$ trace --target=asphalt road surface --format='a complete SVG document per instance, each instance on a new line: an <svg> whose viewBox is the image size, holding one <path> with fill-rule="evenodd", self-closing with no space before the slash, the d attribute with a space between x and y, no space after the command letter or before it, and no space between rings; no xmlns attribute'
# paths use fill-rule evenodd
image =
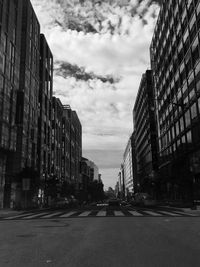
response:
<svg viewBox="0 0 200 267"><path fill-rule="evenodd" d="M0 221L0 266L21 267L59 266L60 267L152 267L200 267L200 215L196 212L183 212L173 209L156 209L110 208L93 208L91 209L39 211L22 213L15 215L7 215L2 217Z"/></svg>

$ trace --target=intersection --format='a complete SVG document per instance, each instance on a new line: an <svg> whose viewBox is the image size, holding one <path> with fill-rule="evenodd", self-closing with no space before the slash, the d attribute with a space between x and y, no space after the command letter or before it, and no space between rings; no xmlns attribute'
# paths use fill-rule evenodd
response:
<svg viewBox="0 0 200 267"><path fill-rule="evenodd" d="M48 210L50 209L43 210L39 210L23 212L19 212L18 214L12 215L8 214L0 217L0 220L23 220L46 219L52 219L57 218L61 219L68 218L72 218L97 217L200 217L200 212L193 212L190 210L185 211L178 209L173 209L164 207L156 208L152 208L118 207L89 207L85 208L71 209L60 209Z"/></svg>

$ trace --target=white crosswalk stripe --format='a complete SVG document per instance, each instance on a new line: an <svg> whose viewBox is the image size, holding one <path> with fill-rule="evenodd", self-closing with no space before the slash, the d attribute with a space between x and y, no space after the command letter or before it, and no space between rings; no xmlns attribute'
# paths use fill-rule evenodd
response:
<svg viewBox="0 0 200 267"><path fill-rule="evenodd" d="M136 211L128 210L128 212L132 214L134 216L142 216L144 215Z"/></svg>
<svg viewBox="0 0 200 267"><path fill-rule="evenodd" d="M149 211L145 210L145 213L152 216L163 216L161 214L151 211L147 210Z"/></svg>
<svg viewBox="0 0 200 267"><path fill-rule="evenodd" d="M30 216L25 216L24 219L33 219L39 217L41 217L43 215L49 214L49 212L42 212L44 213L40 213L34 214Z"/></svg>
<svg viewBox="0 0 200 267"><path fill-rule="evenodd" d="M106 211L104 210L99 211L96 215L97 216L106 216Z"/></svg>
<svg viewBox="0 0 200 267"><path fill-rule="evenodd" d="M83 212L77 216L81 217L85 217L87 216L92 212L90 211L84 211L86 212Z"/></svg>
<svg viewBox="0 0 200 267"><path fill-rule="evenodd" d="M172 213L173 212L163 211L164 210L160 211L161 213L166 215L173 216L182 216L180 214Z"/></svg>
<svg viewBox="0 0 200 267"><path fill-rule="evenodd" d="M6 220L10 220L20 218L24 218L24 216L31 215L34 213L27 213L29 214L24 214L16 215L11 217L3 218Z"/></svg>
<svg viewBox="0 0 200 267"><path fill-rule="evenodd" d="M56 213L52 213L41 217L42 218L50 218L55 216L59 214L62 214L62 212L54 212Z"/></svg>
<svg viewBox="0 0 200 267"><path fill-rule="evenodd" d="M78 213L75 211L71 211L73 212L69 212L58 217L62 218L66 218L71 216L72 215Z"/></svg>
<svg viewBox="0 0 200 267"><path fill-rule="evenodd" d="M117 216L125 216L124 212L123 214L122 211L114 211L114 215Z"/></svg>

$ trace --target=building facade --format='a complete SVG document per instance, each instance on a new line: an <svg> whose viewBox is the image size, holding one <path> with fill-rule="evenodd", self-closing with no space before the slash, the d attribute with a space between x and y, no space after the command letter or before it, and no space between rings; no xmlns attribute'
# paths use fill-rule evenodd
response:
<svg viewBox="0 0 200 267"><path fill-rule="evenodd" d="M150 50L151 56L151 63L153 72L157 114L157 120L159 147L159 172L161 179L161 187L163 196L177 199L186 199L193 198L195 188L199 199L200 169L200 38L199 32L200 24L200 1L196 0L171 0L169 1L165 0L162 4L152 41Z"/></svg>
<svg viewBox="0 0 200 267"><path fill-rule="evenodd" d="M82 127L79 119L76 112L69 107L71 106L64 106L66 112L69 120L70 130L70 181L76 185L76 189L77 193L79 189L79 185L81 181L80 170L81 165L82 149Z"/></svg>
<svg viewBox="0 0 200 267"><path fill-rule="evenodd" d="M117 180L119 187L119 195L118 197L122 199L126 198L125 197L125 190L124 175L124 169L123 164L121 164L120 169L118 174L118 178Z"/></svg>
<svg viewBox="0 0 200 267"><path fill-rule="evenodd" d="M52 129L52 99L53 77L53 57L44 35L40 33L40 69L39 73L40 77L39 82L39 94L38 98L39 102L38 127L38 131L37 158L37 164L39 180L39 195L43 204L44 200L44 194L45 180L49 178L52 174L51 165L51 159Z"/></svg>
<svg viewBox="0 0 200 267"><path fill-rule="evenodd" d="M52 173L56 178L57 179L61 181L62 177L61 172L62 174L62 130L63 110L63 106L59 98L57 98L53 96L52 101L52 146L51 171Z"/></svg>
<svg viewBox="0 0 200 267"><path fill-rule="evenodd" d="M157 169L157 153L156 128L155 113L154 98L153 89L152 74L151 70L147 70L142 76L138 92L134 106L133 110L134 126L134 132L135 146L137 166L137 191L148 192L152 194L154 182L153 180Z"/></svg>
<svg viewBox="0 0 200 267"><path fill-rule="evenodd" d="M6 162L6 170L4 165L2 172L4 179L4 196L3 207L9 207L13 205L25 207L34 193L34 176L37 169L36 163L37 155L37 130L39 79L39 41L40 27L37 18L31 5L30 1L1 1L0 5L1 25L1 41L2 65L2 73L1 77L3 77L2 90L4 90L3 98L1 126L1 136L2 144L7 150L14 151L14 153L9 153L7 160L3 159L4 163ZM25 194L26 190L31 190L31 194ZM23 172L25 172L27 179L24 181Z"/></svg>
<svg viewBox="0 0 200 267"><path fill-rule="evenodd" d="M133 166L132 149L132 145L131 138L129 138L125 151L123 157L123 176L124 180L125 194L126 198L130 198L133 195L134 191L134 183L133 170Z"/></svg>
<svg viewBox="0 0 200 267"><path fill-rule="evenodd" d="M16 96L19 89L20 69L21 44L22 16L22 2L14 1L1 1L0 2L0 208L10 206L11 190L13 179L12 165L14 156L16 152L17 141L16 139L17 135L16 118Z"/></svg>

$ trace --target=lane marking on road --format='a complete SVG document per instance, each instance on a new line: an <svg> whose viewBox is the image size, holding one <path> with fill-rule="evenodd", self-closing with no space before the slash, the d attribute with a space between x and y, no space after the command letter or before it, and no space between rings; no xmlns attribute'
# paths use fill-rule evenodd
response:
<svg viewBox="0 0 200 267"><path fill-rule="evenodd" d="M41 217L42 218L50 218L59 214L62 214L62 212L55 212Z"/></svg>
<svg viewBox="0 0 200 267"><path fill-rule="evenodd" d="M174 216L174 217L179 216L183 216L180 214L176 214L171 212L165 211L161 210L163 211L158 211L161 213L165 215Z"/></svg>
<svg viewBox="0 0 200 267"><path fill-rule="evenodd" d="M30 216L24 216L23 219L31 219L39 217L43 215L49 214L49 212L42 212L44 213L40 213L34 214Z"/></svg>
<svg viewBox="0 0 200 267"><path fill-rule="evenodd" d="M23 218L25 216L31 215L34 213L29 213L25 214L21 214L10 217L4 218L2 219L6 220L10 220L18 218Z"/></svg>
<svg viewBox="0 0 200 267"><path fill-rule="evenodd" d="M114 211L114 215L117 216L125 216L123 212L122 214L122 211Z"/></svg>
<svg viewBox="0 0 200 267"><path fill-rule="evenodd" d="M149 215L156 216L163 216L161 214L151 211L147 210L143 211Z"/></svg>
<svg viewBox="0 0 200 267"><path fill-rule="evenodd" d="M106 211L104 210L99 211L96 215L97 216L106 216Z"/></svg>
<svg viewBox="0 0 200 267"><path fill-rule="evenodd" d="M58 217L62 218L66 218L71 216L72 215L77 213L77 211L71 211L73 212L69 212L64 214Z"/></svg>
<svg viewBox="0 0 200 267"><path fill-rule="evenodd" d="M128 212L132 214L134 216L144 216L144 215L136 211L128 210Z"/></svg>
<svg viewBox="0 0 200 267"><path fill-rule="evenodd" d="M86 212L83 212L77 216L81 217L85 217L87 216L92 212L90 211L84 211Z"/></svg>

